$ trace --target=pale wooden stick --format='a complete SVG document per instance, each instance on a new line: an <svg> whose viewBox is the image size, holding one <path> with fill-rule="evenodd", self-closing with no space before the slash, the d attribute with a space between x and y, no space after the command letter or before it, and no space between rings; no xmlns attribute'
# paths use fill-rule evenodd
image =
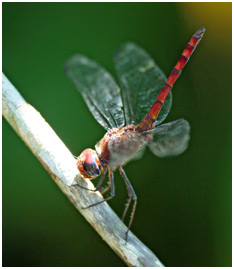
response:
<svg viewBox="0 0 234 269"><path fill-rule="evenodd" d="M81 208L101 200L103 196L98 192L94 193L80 188L77 186L72 186L76 181L80 184L89 188L94 189L93 185L89 180L81 178L78 173L73 156L49 125L35 109L27 103L3 73L2 75L2 89L3 115L17 133L28 146L49 173L54 180L71 202L115 252L128 266L157 267L162 267L163 265L159 260L133 233L129 232L127 244L125 240L126 227L106 202L86 210L81 209Z"/></svg>

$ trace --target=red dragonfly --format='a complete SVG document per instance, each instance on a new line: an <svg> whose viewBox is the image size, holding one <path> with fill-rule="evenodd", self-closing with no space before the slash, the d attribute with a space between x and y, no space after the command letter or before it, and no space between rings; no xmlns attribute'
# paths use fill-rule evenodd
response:
<svg viewBox="0 0 234 269"><path fill-rule="evenodd" d="M98 191L103 183L107 170L109 174L109 186L102 193L102 194L111 189L111 195L99 202L90 205L84 208L85 209L95 206L111 199L115 196L115 189L113 172L117 167L126 184L129 198L122 216L123 221L131 203L133 200L133 207L128 228L126 232L126 242L130 227L133 221L137 203L137 197L131 184L122 167L128 161L139 158L143 155L146 145L158 157L176 156L185 151L188 145L190 128L189 124L186 120L181 119L158 126L166 117L170 110L172 102L172 97L171 90L175 82L180 75L182 70L204 34L206 28L201 28L192 37L186 46L173 70L167 80L163 73L147 53L137 45L133 43L127 43L121 46L115 55L114 62L122 91L110 74L97 63L82 55L76 55L67 61L65 68L67 74L72 80L83 97L91 112L96 119L107 131L103 138L97 143L94 150L89 148L84 150L77 159L77 167L81 175L86 178L93 179L102 174L99 182L93 191ZM83 189L89 189L79 185Z"/></svg>

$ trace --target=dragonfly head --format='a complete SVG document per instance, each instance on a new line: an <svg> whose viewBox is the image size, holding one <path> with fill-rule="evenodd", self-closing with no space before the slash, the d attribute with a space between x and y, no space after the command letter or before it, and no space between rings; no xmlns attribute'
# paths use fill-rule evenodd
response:
<svg viewBox="0 0 234 269"><path fill-rule="evenodd" d="M96 151L89 148L83 151L77 159L77 167L81 174L82 175L87 178L92 179L93 179L100 175L101 173L101 165L97 154Z"/></svg>

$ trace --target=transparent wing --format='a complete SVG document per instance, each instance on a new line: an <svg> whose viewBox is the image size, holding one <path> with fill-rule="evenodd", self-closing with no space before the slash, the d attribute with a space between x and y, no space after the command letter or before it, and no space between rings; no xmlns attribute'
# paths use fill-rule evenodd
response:
<svg viewBox="0 0 234 269"><path fill-rule="evenodd" d="M190 126L188 122L186 120L182 119L178 119L178 120L164 124L160 125L150 131L153 133L153 141L148 144L151 151L157 156L162 158L165 157L174 156L178 155L182 153L187 149L189 140L190 138L189 131L190 133Z"/></svg>
<svg viewBox="0 0 234 269"><path fill-rule="evenodd" d="M166 82L166 78L164 74L149 55L144 50L134 43L127 43L122 45L116 53L114 59L115 66L122 90L124 105L124 109L126 121L127 124L132 124L137 125L148 112L155 101L159 93ZM166 99L164 104L156 121L156 124L161 123L167 116L170 110L172 102L172 94L170 93Z"/></svg>
<svg viewBox="0 0 234 269"><path fill-rule="evenodd" d="M93 115L100 124L107 130L114 127L118 128L124 125L124 117L122 100L119 88L115 81L110 74L97 63L82 55L75 55L66 62L65 67L65 71L68 76L73 82L76 86L78 90L82 95L88 107Z"/></svg>

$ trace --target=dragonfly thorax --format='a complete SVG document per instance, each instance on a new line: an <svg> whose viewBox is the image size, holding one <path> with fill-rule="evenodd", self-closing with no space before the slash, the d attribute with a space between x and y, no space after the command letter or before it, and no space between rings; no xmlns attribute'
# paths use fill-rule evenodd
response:
<svg viewBox="0 0 234 269"><path fill-rule="evenodd" d="M151 141L151 135L146 135L140 132L136 131L134 125L130 125L125 127L120 128L116 128L110 129L100 141L96 144L95 148L100 159L102 163L109 166L112 170L119 166L121 166L131 159L141 148L145 143Z"/></svg>

